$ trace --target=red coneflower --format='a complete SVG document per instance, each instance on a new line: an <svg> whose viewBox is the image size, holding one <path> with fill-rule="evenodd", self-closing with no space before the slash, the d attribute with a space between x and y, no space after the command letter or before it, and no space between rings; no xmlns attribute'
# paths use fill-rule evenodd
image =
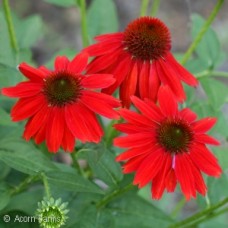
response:
<svg viewBox="0 0 228 228"><path fill-rule="evenodd" d="M61 146L66 151L71 152L74 148L75 142L75 138L85 142L99 142L103 132L97 120L95 113L102 115L108 118L118 118L118 114L112 109L120 106L120 102L116 99L108 95L91 90L96 89L105 88L113 84L115 80L112 75L106 74L81 75L86 67L88 59L88 54L82 53L75 57L71 62L64 56L58 56L55 60L55 70L51 71L43 66L37 69L30 66L25 63L19 64L19 70L30 80L20 83L13 87L1 89L3 94L10 97L18 97L19 99L13 108L11 114L13 121L20 121L29 118L23 135L26 140L34 138L37 145L45 140L49 151L53 152L57 152Z"/></svg>
<svg viewBox="0 0 228 228"><path fill-rule="evenodd" d="M219 142L205 133L212 128L217 119L209 117L196 121L197 115L188 108L178 111L177 103L169 88L166 86L159 89L158 96L159 107L147 99L143 101L134 96L131 100L136 107L140 110L141 114L125 109L120 110L120 115L129 123L116 124L114 128L129 135L119 137L114 140L114 145L125 148L130 148L115 159L118 161L128 160L123 166L123 173L136 172L133 183L138 184L140 188L152 181L152 198L156 199L160 199L165 189L169 192L173 192L178 181L182 191L186 198L196 197L196 191L205 196L207 188L202 177L201 170L208 175L218 177L221 173L221 169L215 157L204 144L219 145Z"/></svg>
<svg viewBox="0 0 228 228"><path fill-rule="evenodd" d="M157 18L147 17L142 17L135 20L128 25L124 32L102 35L96 37L95 39L98 43L85 48L90 56L95 56L92 62L88 65L87 70L88 73L110 73L114 75L117 81L112 85L102 90L103 93L112 94L120 85L119 94L123 106L129 107L130 103L130 96L135 95L141 98L148 98L154 101L157 99L157 93L161 83L169 86L179 102L185 100L185 93L182 86L181 81L183 81L191 86L196 86L198 82L191 73L190 73L178 63L170 52L171 44L170 32L164 23Z"/></svg>

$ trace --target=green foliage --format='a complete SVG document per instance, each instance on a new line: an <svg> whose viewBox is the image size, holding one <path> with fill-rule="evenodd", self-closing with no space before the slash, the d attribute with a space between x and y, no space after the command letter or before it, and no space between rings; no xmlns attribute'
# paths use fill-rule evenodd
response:
<svg viewBox="0 0 228 228"><path fill-rule="evenodd" d="M101 34L116 32L118 29L118 25L116 9L115 5L113 1L114 0L93 0L88 10L87 20L89 37L91 41L94 36Z"/></svg>
<svg viewBox="0 0 228 228"><path fill-rule="evenodd" d="M64 7L68 7L76 5L79 0L75 1L77 0L63 0L65 1L61 0L44 0L45 2L58 6Z"/></svg>

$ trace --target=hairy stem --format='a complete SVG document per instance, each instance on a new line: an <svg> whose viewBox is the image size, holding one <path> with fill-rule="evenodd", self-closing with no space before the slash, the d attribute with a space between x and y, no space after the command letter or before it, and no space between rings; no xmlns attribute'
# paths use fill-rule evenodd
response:
<svg viewBox="0 0 228 228"><path fill-rule="evenodd" d="M223 77L228 78L228 72L216 71L210 71L206 70L206 71L201 72L197 74L195 74L196 78L199 79L206 77L211 77L209 76L218 77Z"/></svg>
<svg viewBox="0 0 228 228"><path fill-rule="evenodd" d="M45 174L43 173L41 173L41 176L44 186L47 198L51 198L51 196L49 184L47 180L47 178Z"/></svg>
<svg viewBox="0 0 228 228"><path fill-rule="evenodd" d="M194 51L201 40L207 31L211 24L215 18L221 7L224 1L225 0L218 0L218 1L213 10L208 18L205 22L195 39L186 52L181 61L181 64L184 65L188 60L191 56Z"/></svg>

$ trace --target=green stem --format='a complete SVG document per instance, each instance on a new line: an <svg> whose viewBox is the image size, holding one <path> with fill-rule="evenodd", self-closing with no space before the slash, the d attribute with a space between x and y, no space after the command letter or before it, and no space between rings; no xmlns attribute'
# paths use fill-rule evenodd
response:
<svg viewBox="0 0 228 228"><path fill-rule="evenodd" d="M227 78L226 77L228 78L228 72L213 71L209 71L207 70L202 72L201 72L197 74L195 74L196 78L198 79L211 76L218 77L223 77Z"/></svg>
<svg viewBox="0 0 228 228"><path fill-rule="evenodd" d="M41 173L41 176L44 186L47 198L51 198L50 188L48 183L46 175L43 173Z"/></svg>
<svg viewBox="0 0 228 228"><path fill-rule="evenodd" d="M155 17L159 8L160 4L160 0L154 0L152 6L151 12L151 16Z"/></svg>
<svg viewBox="0 0 228 228"><path fill-rule="evenodd" d="M209 214L209 215L204 217L201 219L200 219L193 223L190 223L192 224L188 226L190 227L197 227L195 226L205 221L209 221L208 220L218 216L227 212L228 212L228 208L224 208L226 209L223 209L216 213Z"/></svg>
<svg viewBox="0 0 228 228"><path fill-rule="evenodd" d="M217 209L223 206L228 203L228 197L226 198L220 202L212 206L211 207L197 213L186 219L176 223L170 226L170 228L184 227L185 226L190 224L191 223L195 222L203 217L207 216L212 213Z"/></svg>
<svg viewBox="0 0 228 228"><path fill-rule="evenodd" d="M145 16L146 15L148 6L149 0L142 0L140 12L140 16Z"/></svg>
<svg viewBox="0 0 228 228"><path fill-rule="evenodd" d="M35 176L30 176L28 177L24 180L17 186L15 187L11 190L10 191L10 195L14 195L21 192L27 188L29 184L30 184L40 179L40 176L38 175L33 175Z"/></svg>
<svg viewBox="0 0 228 228"><path fill-rule="evenodd" d="M19 49L17 41L15 32L13 22L12 20L10 8L8 0L3 0L3 7L4 11L7 24L8 28L9 35L11 44L11 46L15 51L17 54L19 51Z"/></svg>
<svg viewBox="0 0 228 228"><path fill-rule="evenodd" d="M174 217L174 219L183 207L185 205L186 201L184 197L182 197L180 201L177 203L175 207L171 213L171 217Z"/></svg>
<svg viewBox="0 0 228 228"><path fill-rule="evenodd" d="M218 0L218 1L210 15L207 20L202 27L195 39L188 49L184 56L183 57L181 61L181 64L184 65L188 60L191 56L193 52L194 51L208 29L211 24L215 18L221 7L224 1L225 0Z"/></svg>
<svg viewBox="0 0 228 228"><path fill-rule="evenodd" d="M78 162L78 161L75 156L75 152L71 153L70 155L72 159L72 166L77 170L80 175L84 176L84 174Z"/></svg>
<svg viewBox="0 0 228 228"><path fill-rule="evenodd" d="M98 202L96 206L97 206L98 209L103 207L109 203L109 202L128 191L134 188L135 186L131 183L127 185L123 188L122 189L118 189L114 191L108 195L104 197L101 201Z"/></svg>
<svg viewBox="0 0 228 228"><path fill-rule="evenodd" d="M80 5L81 21L81 29L82 33L81 31L82 36L83 46L84 47L88 46L89 42L88 41L87 23L86 12L86 1L84 0L79 0ZM78 1L78 0L75 0L77 5Z"/></svg>

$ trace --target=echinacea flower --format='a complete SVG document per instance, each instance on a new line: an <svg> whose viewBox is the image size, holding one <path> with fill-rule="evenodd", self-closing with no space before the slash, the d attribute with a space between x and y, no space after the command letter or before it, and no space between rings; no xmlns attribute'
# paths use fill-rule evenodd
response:
<svg viewBox="0 0 228 228"><path fill-rule="evenodd" d="M23 137L27 140L33 138L38 145L45 140L48 148L50 152L57 152L61 146L66 151L71 152L74 148L76 138L84 142L88 141L98 143L103 133L102 129L95 114L99 114L108 118L118 118L118 115L113 108L120 107L120 101L108 95L96 91L96 89L104 88L113 84L115 80L111 74L98 74L84 75L82 74L87 64L88 58L88 54L82 52L70 62L66 56L58 56L55 60L55 70L50 70L43 66L37 69L30 66L23 62L19 66L20 71L29 81L22 82L12 87L2 89L2 94L11 97L20 98L12 109L11 114L13 121L20 121L28 118Z"/></svg>
<svg viewBox="0 0 228 228"><path fill-rule="evenodd" d="M130 106L130 96L135 95L142 99L147 98L154 101L157 99L157 93L161 84L168 85L179 102L185 100L185 93L182 86L181 81L183 81L191 86L196 86L198 82L195 77L177 62L170 51L171 47L171 39L169 30L163 22L157 18L147 17L142 17L133 21L126 27L125 31L111 34L106 34L95 37L97 43L85 48L91 57L95 57L92 62L88 65L87 70L88 73L109 73L113 74L117 81L112 85L102 90L103 93L111 94L119 87L119 95L123 106L128 107Z"/></svg>
<svg viewBox="0 0 228 228"><path fill-rule="evenodd" d="M221 169L216 159L205 144L219 145L218 141L205 133L212 128L216 121L216 118L208 117L197 121L197 115L188 108L185 108L180 111L176 101L169 88L167 86L159 88L158 97L159 106L148 100L143 101L135 96L131 98L133 103L142 114L126 109L120 109L120 115L128 122L114 125L116 129L128 135L119 137L114 140L114 145L129 149L115 158L118 161L128 160L123 166L123 173L135 172L135 175L133 184L137 185L141 188L151 182L152 182L151 192L154 199L160 199L165 189L169 192L173 192L178 181L182 191L186 198L196 197L196 191L205 196L207 188L202 177L201 171L210 176L219 177L221 173Z"/></svg>

